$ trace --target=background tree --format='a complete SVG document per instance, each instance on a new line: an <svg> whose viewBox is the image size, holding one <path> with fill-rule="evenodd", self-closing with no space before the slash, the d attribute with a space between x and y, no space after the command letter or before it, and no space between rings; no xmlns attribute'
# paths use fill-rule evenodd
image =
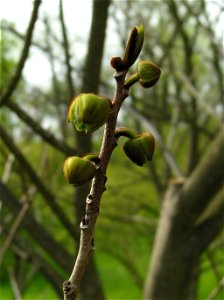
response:
<svg viewBox="0 0 224 300"><path fill-rule="evenodd" d="M223 225L222 211L223 197L220 191L223 176L219 133L223 116L223 77L221 65L222 55L220 24L220 2L194 1L141 2L113 1L110 6L107 33L104 50L103 67L100 67L108 7L108 2L94 1L93 15L104 13L104 17L93 17L98 24L91 27L87 60L79 61L73 46L77 41L78 35L73 39L66 27L66 19L60 6L57 20L52 20L44 10L44 3L39 7L37 0L26 35L6 22L1 22L2 36L8 52L2 51L2 63L9 63L7 74L1 82L2 105L1 110L1 188L2 216L1 220L2 240L1 281L3 298L13 298L7 283L10 278L14 293L30 298L38 293L33 289L51 285L61 298L61 285L70 272L78 238L78 225L82 216L84 201L76 201L77 195L85 197L87 187L74 191L66 185L61 171L65 156L91 151L97 151L101 138L101 132L83 140L74 136L70 128L66 127L66 113L68 104L75 94L94 91L112 97L112 70L109 66L110 57L122 54L130 27L144 22L146 34L142 57L153 61L163 69L159 85L148 91L133 87L131 94L124 104L119 119L119 126L126 125L140 132L147 130L152 131L156 139L156 152L153 162L144 168L133 166L117 148L113 154L108 171L107 191L104 195L95 237L97 250L94 256L93 270L87 273L96 277L98 284L84 284L82 298L90 298L86 287L97 287L92 293L100 299L104 297L108 298L141 297L143 290L146 298L180 297L180 290L186 298L205 298L218 299L222 297L223 258L221 248L223 241L219 232ZM47 57L52 71L52 80L48 89L32 87L20 75L28 55L34 48ZM16 69L10 40L20 47L21 53ZM99 26L101 42L94 43L97 30L95 26ZM98 71L89 61L98 56ZM58 297L48 290L42 298ZM92 76L89 83L85 76L94 72L99 75ZM39 19L32 33L38 10ZM93 70L87 72L88 66L92 66ZM97 79L93 87L92 79ZM152 254L152 246L157 232ZM151 256L149 271L147 266Z"/></svg>

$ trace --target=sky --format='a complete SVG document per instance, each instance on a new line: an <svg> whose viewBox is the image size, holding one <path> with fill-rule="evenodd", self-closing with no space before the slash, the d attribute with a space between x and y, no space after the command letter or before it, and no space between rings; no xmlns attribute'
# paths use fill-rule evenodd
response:
<svg viewBox="0 0 224 300"><path fill-rule="evenodd" d="M69 33L69 37L73 37L78 35L81 39L87 40L88 38L91 21L92 5L92 0L82 0L78 1L70 0L63 0L64 15L67 29ZM33 0L0 0L0 17L8 22L12 22L16 25L16 29L21 33L25 33L28 25L33 6ZM30 59L26 63L23 73L27 81L33 85L46 86L49 81L49 77L51 73L49 64L46 57L38 50L33 47L32 46ZM58 10L59 0L43 0L39 10L39 18L43 18L46 14L52 18L52 22L56 25L58 16ZM37 35L38 31L42 29L40 20L35 24L34 39L39 37ZM81 42L76 44L77 49L76 53L83 53L84 50ZM53 25L55 30L61 29Z"/></svg>
<svg viewBox="0 0 224 300"><path fill-rule="evenodd" d="M69 38L73 40L74 49L71 52L76 54L76 59L83 60L85 53L85 45L87 45L91 21L92 7L92 0L63 0L63 4L66 26L69 34ZM0 0L0 18L16 24L16 29L21 33L25 33L28 25L33 5L33 0ZM51 72L49 63L46 56L33 46L30 51L29 59L26 63L23 74L27 81L32 85L42 87L47 87L50 79ZM42 0L39 12L39 18L43 19L46 14L51 18L51 24L56 33L57 34L62 32L58 24L58 12L59 0ZM42 40L40 35L43 30L43 26L41 21L37 21L35 26L34 37L35 40ZM213 0L207 0L207 1L211 15L215 15L217 6ZM113 30L110 30L109 47L114 46L116 52L116 37L112 35ZM219 2L224 0L215 0ZM220 30L220 26L219 24L218 30Z"/></svg>

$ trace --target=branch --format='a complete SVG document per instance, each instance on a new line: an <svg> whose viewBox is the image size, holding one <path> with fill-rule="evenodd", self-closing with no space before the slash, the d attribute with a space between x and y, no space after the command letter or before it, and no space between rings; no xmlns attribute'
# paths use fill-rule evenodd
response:
<svg viewBox="0 0 224 300"><path fill-rule="evenodd" d="M223 183L223 173L224 157L223 155L224 151L223 126L221 126L220 130L216 137L213 141L198 165L195 169L190 177L186 181L182 189L181 194L181 200L178 205L179 205L181 209L186 219L193 220L199 216L203 211L212 199L213 196L218 192L221 187Z"/></svg>
<svg viewBox="0 0 224 300"><path fill-rule="evenodd" d="M23 169L26 172L30 179L34 184L43 196L43 198L67 230L69 233L75 240L78 239L78 235L75 231L73 226L64 213L63 209L59 206L55 200L55 196L49 191L40 178L33 169L32 167L20 151L13 142L12 140L6 131L0 126L0 133L1 137L7 146L15 156Z"/></svg>
<svg viewBox="0 0 224 300"><path fill-rule="evenodd" d="M36 122L23 110L15 103L11 102L9 102L5 105L9 108L14 112L15 112L18 117L22 120L30 127L48 143L63 153L69 155L73 155L77 151L68 145L62 141L58 140L54 135L44 129Z"/></svg>
<svg viewBox="0 0 224 300"><path fill-rule="evenodd" d="M65 59L67 70L67 81L69 94L70 100L74 97L75 91L75 90L72 77L72 68L70 62L69 44L67 34L64 18L62 0L60 0L60 7L59 7L61 27L62 29L63 38L64 46Z"/></svg>
<svg viewBox="0 0 224 300"><path fill-rule="evenodd" d="M4 169L2 173L2 179L1 179L3 183L7 183L11 173L13 164L15 158L13 154L10 153L7 158L4 168Z"/></svg>
<svg viewBox="0 0 224 300"><path fill-rule="evenodd" d="M216 298L222 289L224 289L224 276L219 282L218 284L208 297L207 300L213 300L218 299Z"/></svg>
<svg viewBox="0 0 224 300"><path fill-rule="evenodd" d="M1 23L0 28L3 30L7 31L15 36L15 37L19 38L19 39L24 41L26 38L26 36L22 34L18 31L17 30L16 28L12 27L12 25L7 22L5 22L5 20ZM34 41L31 41L31 45L36 47L40 50L44 52L48 52L48 51L47 47L45 47L41 45Z"/></svg>
<svg viewBox="0 0 224 300"><path fill-rule="evenodd" d="M188 76L179 70L177 72L177 77L181 80L184 85L186 89L191 95L194 99L196 99L199 105L200 109L200 110L204 110L205 113L210 116L216 116L217 118L217 115L214 109L209 105L207 101L206 101L201 97L200 92L198 92L195 86L191 81Z"/></svg>
<svg viewBox="0 0 224 300"><path fill-rule="evenodd" d="M199 255L208 247L210 242L214 239L223 227L224 225L224 217L223 219L224 211L224 202L222 206L220 209L215 215L211 217L195 228L191 238L189 239L189 243L190 243L192 248L191 248L194 253Z"/></svg>
<svg viewBox="0 0 224 300"><path fill-rule="evenodd" d="M221 280L220 279L222 276L220 271L219 273L219 270L217 266L218 264L216 260L215 262L215 258L212 252L208 249L206 252L206 255L214 274L217 280Z"/></svg>
<svg viewBox="0 0 224 300"><path fill-rule="evenodd" d="M8 273L10 281L14 295L15 299L17 300L22 299L21 291L20 290L19 285L15 277L14 270L13 272L12 268L8 268Z"/></svg>
<svg viewBox="0 0 224 300"><path fill-rule="evenodd" d="M13 244L12 245L13 252L14 252L24 260L24 252L25 253L27 257L26 256L25 260L29 261L31 258L34 263L35 264L39 266L39 270L38 271L42 273L50 283L60 298L61 299L62 298L62 294L60 286L60 284L63 280L62 281L62 276L60 272L56 267L56 266L51 264L47 258L41 253L40 254L40 249L37 249L31 245L25 240L21 239L21 237L16 236ZM23 279L21 290L23 291L25 287L29 285L31 278L30 279L30 274L26 275Z"/></svg>
<svg viewBox="0 0 224 300"><path fill-rule="evenodd" d="M36 221L32 213L29 211L26 216L24 220L23 225L32 238L40 245L47 254L51 256L51 258L55 260L60 267L68 273L71 269L70 265L73 258L61 244L53 238L51 234L47 231L43 225ZM21 205L18 200L11 192L6 185L1 182L0 181L1 199L3 203L13 214L15 217L21 209Z"/></svg>
<svg viewBox="0 0 224 300"><path fill-rule="evenodd" d="M3 95L0 104L0 106L6 104L9 100L17 86L17 85L20 80L25 63L28 57L29 51L31 44L34 27L38 17L38 13L39 7L41 3L41 0L35 0L33 10L30 21L27 31L26 37L23 49L22 48L20 59L18 64L14 75L12 78L6 91Z"/></svg>
<svg viewBox="0 0 224 300"><path fill-rule="evenodd" d="M5 241L1 248L0 264L0 266L3 261L5 255L8 249L14 238L22 223L30 207L31 203L31 199L26 199L21 209L18 213L14 222L8 233ZM32 194L36 191L34 187L30 187L32 188L28 191L28 197L32 196Z"/></svg>
<svg viewBox="0 0 224 300"><path fill-rule="evenodd" d="M64 300L72 300L76 299L80 287L81 281L85 272L93 250L94 250L93 235L95 224L99 214L100 202L102 195L105 190L105 186L106 172L109 161L116 144L114 133L116 128L116 124L117 118L122 102L128 95L127 91L124 88L124 81L127 71L123 71L115 74L116 84L116 89L114 98L112 102L113 108L104 129L104 135L101 147L100 154L101 166L92 182L90 193L87 197L86 204L86 213L80 225L81 231L79 252L71 275L68 281L65 282L63 286L64 292Z"/></svg>
<svg viewBox="0 0 224 300"><path fill-rule="evenodd" d="M4 242L4 243L1 248L0 264L0 266L2 262L4 257L10 245L14 239L16 234L20 227L32 203L32 201L36 192L36 186L32 186L21 196L20 201L23 205L17 215L10 229ZM46 154L45 149L43 149L42 154L40 165L39 175L41 176L46 166L46 158L47 158ZM5 184L7 182L1 181Z"/></svg>

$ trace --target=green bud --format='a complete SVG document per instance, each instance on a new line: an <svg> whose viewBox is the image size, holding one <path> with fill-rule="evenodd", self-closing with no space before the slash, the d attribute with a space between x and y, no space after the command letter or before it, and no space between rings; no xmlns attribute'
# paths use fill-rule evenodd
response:
<svg viewBox="0 0 224 300"><path fill-rule="evenodd" d="M153 136L150 132L143 132L138 139L141 145L142 150L147 160L151 161L154 153L155 147L155 140Z"/></svg>
<svg viewBox="0 0 224 300"><path fill-rule="evenodd" d="M97 168L94 162L96 161L96 156L90 155L88 155L82 158L75 156L69 157L65 160L63 168L63 172L66 179L69 184L73 184L75 186L79 186L84 184L91 180L95 175L97 170ZM99 157L98 160L99 162Z"/></svg>
<svg viewBox="0 0 224 300"><path fill-rule="evenodd" d="M68 112L68 122L71 122L75 126L78 131L87 133L92 132L96 130L104 124L108 118L111 111L111 104L110 100L105 97L89 93L84 93L74 98L69 107Z"/></svg>
<svg viewBox="0 0 224 300"><path fill-rule="evenodd" d="M153 63L149 61L142 61L138 63L137 68L138 73L139 77L139 81L141 85L145 88L149 88L153 86L158 80L161 74L161 71L159 67Z"/></svg>
<svg viewBox="0 0 224 300"><path fill-rule="evenodd" d="M148 160L152 160L153 155L155 147L155 142L154 138L152 134L148 132L143 132L145 133L140 134L137 138L131 139L126 142L123 147L124 152L129 159L136 164L140 166L143 166L147 159Z"/></svg>
<svg viewBox="0 0 224 300"><path fill-rule="evenodd" d="M133 162L139 166L143 166L145 162L145 156L141 148L141 146L138 139L132 139L134 140L129 140L124 144L123 148L124 152L129 159Z"/></svg>
<svg viewBox="0 0 224 300"><path fill-rule="evenodd" d="M126 47L123 59L123 64L125 68L129 68L130 67L134 64L140 53L143 45L144 39L144 26L142 25L138 26L134 26L130 34Z"/></svg>

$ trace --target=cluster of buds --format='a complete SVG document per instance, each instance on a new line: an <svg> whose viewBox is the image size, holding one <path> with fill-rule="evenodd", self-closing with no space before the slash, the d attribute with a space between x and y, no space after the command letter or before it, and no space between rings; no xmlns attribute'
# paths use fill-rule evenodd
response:
<svg viewBox="0 0 224 300"><path fill-rule="evenodd" d="M111 61L112 67L118 71L127 70L134 64L138 57L141 51L143 45L144 39L144 25L134 26L132 30L126 46L123 58L119 57L113 57ZM128 90L134 83L139 82L143 88L149 88L153 86L158 80L161 74L160 68L155 64L150 61L140 61L137 66L137 72L132 75L125 81L125 86Z"/></svg>
<svg viewBox="0 0 224 300"><path fill-rule="evenodd" d="M108 98L90 93L83 93L73 99L68 110L68 122L72 123L78 132L92 133L101 127L108 119L113 108L111 102ZM144 132L140 134L136 134L134 131L127 128L120 128L115 131L115 136L117 140L121 135L129 138L123 146L124 153L131 161L142 167L147 160L152 160L155 146L155 141L152 134L148 132ZM75 156L69 157L65 160L63 169L64 175L68 183L77 186L84 184L93 179L97 172L97 170L100 166L100 159L95 155L90 154L83 157L79 157ZM124 53L123 57L113 57L111 61L111 65L118 72L123 71L126 73L138 58L143 46L144 38L144 26L140 25L132 28ZM127 91L134 83L139 82L142 87L149 88L153 86L159 79L161 72L160 68L150 61L140 61L137 65L137 69L135 73L125 80L124 87Z"/></svg>
<svg viewBox="0 0 224 300"><path fill-rule="evenodd" d="M129 138L127 142L123 145L123 150L127 157L133 162L139 166L143 166L147 160L151 162L153 155L155 147L155 141L153 135L149 132L144 132L140 134L136 134L134 131L127 128L118 128L115 132L115 136L117 139L117 141L120 136L124 136Z"/></svg>

